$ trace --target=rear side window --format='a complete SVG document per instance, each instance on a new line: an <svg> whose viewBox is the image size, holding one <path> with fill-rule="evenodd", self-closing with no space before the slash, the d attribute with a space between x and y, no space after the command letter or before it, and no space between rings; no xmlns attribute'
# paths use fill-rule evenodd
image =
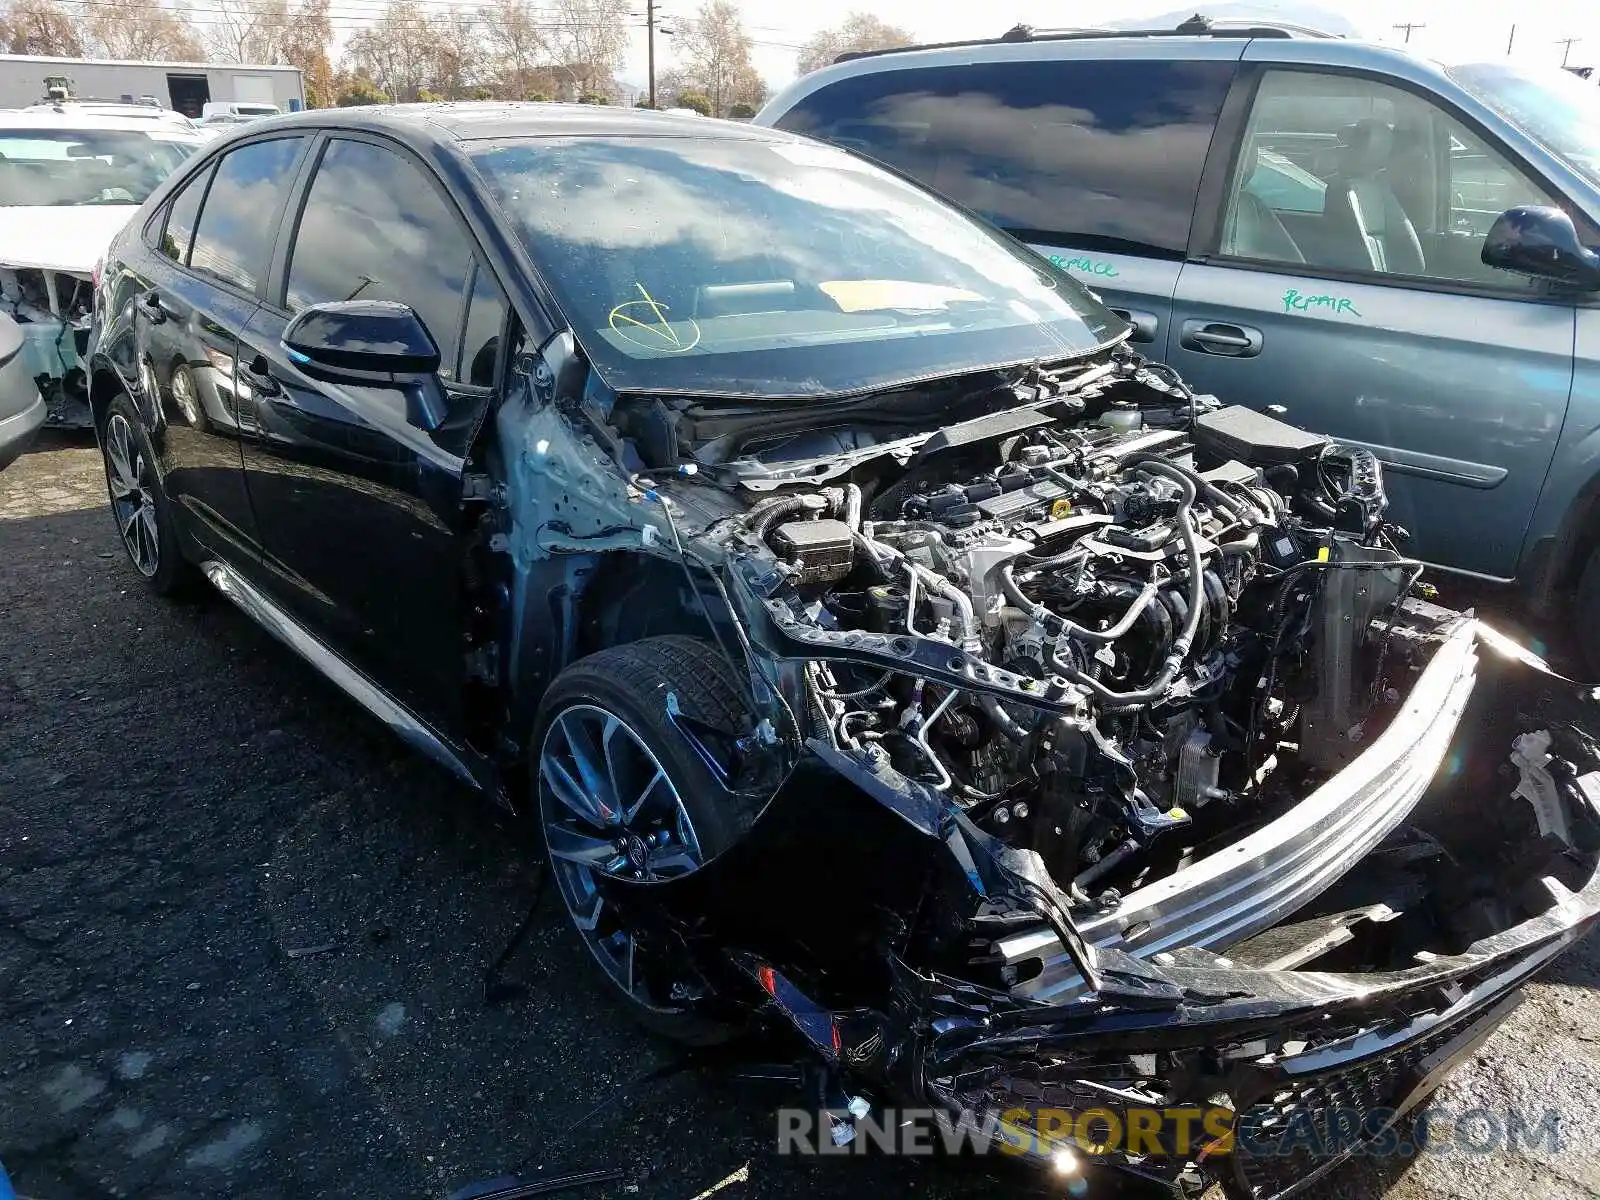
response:
<svg viewBox="0 0 1600 1200"><path fill-rule="evenodd" d="M465 229L427 176L414 163L386 149L364 142L336 140L329 144L312 182L291 253L285 305L292 313L314 303L359 299L397 301L412 306L441 350L441 375L449 379L456 361L458 325L473 255Z"/></svg>
<svg viewBox="0 0 1600 1200"><path fill-rule="evenodd" d="M781 128L826 139L874 157L918 179L1018 236L1097 243L1108 249L1147 249L1176 254L1186 247L1202 165L1234 70L1233 62L1116 61L1003 62L885 71L843 79L803 99L777 122Z"/></svg>
<svg viewBox="0 0 1600 1200"><path fill-rule="evenodd" d="M170 203L164 231L159 248L163 255L182 265L187 262L193 238L196 221L211 171L204 169L182 187Z"/></svg>
<svg viewBox="0 0 1600 1200"><path fill-rule="evenodd" d="M252 143L226 154L219 163L196 228L190 260L191 268L231 283L247 291L254 291L267 271L279 210L304 138L292 137Z"/></svg>

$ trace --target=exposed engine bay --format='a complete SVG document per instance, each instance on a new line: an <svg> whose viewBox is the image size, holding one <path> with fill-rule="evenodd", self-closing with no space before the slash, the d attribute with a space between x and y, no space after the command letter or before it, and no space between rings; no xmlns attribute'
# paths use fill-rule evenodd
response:
<svg viewBox="0 0 1600 1200"><path fill-rule="evenodd" d="M1415 664L1367 628L1411 593L1421 569L1394 549L1378 461L1260 413L1196 398L1135 364L1105 389L1075 387L1070 393L953 425L897 453L836 453L823 487L776 489L711 532L733 552L764 560L770 573L760 584L770 617L817 652L803 666L806 713L836 750L871 762L957 803L987 833L1038 854L1075 905L1101 905L1173 868L1210 836L1232 836L1352 758L1401 692L1386 682ZM709 467L748 489L796 468L757 447ZM942 678L918 672L915 664L943 645Z"/></svg>

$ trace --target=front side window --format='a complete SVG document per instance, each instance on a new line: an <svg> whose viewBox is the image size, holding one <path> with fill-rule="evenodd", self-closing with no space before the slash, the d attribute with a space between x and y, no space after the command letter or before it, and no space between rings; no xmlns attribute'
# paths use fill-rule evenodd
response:
<svg viewBox="0 0 1600 1200"><path fill-rule="evenodd" d="M1481 263L1482 241L1496 217L1514 205L1552 205L1551 196L1466 125L1418 95L1363 77L1272 70L1263 77L1245 132L1225 214L1220 249L1224 255L1265 262L1385 276L1404 276L1524 291L1534 286L1529 280Z"/></svg>
<svg viewBox="0 0 1600 1200"><path fill-rule="evenodd" d="M364 142L336 140L328 145L311 185L291 252L285 304L292 313L316 303L357 299L396 301L411 306L441 349L441 375L449 379L454 373L457 327L472 258L471 246L461 223L420 169L392 151Z"/></svg>
<svg viewBox="0 0 1600 1200"><path fill-rule="evenodd" d="M248 144L226 154L218 164L196 227L189 265L194 269L252 292L268 270L270 253L282 203L291 181L291 171L301 151L304 137L286 137Z"/></svg>
<svg viewBox="0 0 1600 1200"><path fill-rule="evenodd" d="M135 130L0 130L0 206L138 205L197 149L198 141L192 136L169 137Z"/></svg>
<svg viewBox="0 0 1600 1200"><path fill-rule="evenodd" d="M1150 249L1176 254L1186 247L1201 171L1222 103L1234 73L1232 62L1108 61L1015 61L884 71L843 79L807 96L777 122L780 127L822 138L869 155L911 175L1020 237L1098 241L1107 248Z"/></svg>
<svg viewBox="0 0 1600 1200"><path fill-rule="evenodd" d="M842 150L797 140L711 136L700 138L555 138L488 143L474 161L523 240L588 356L612 387L752 397L803 397L859 391L1024 362L1059 361L1091 353L1125 332L1126 326L1076 283L1022 246L918 187Z"/></svg>

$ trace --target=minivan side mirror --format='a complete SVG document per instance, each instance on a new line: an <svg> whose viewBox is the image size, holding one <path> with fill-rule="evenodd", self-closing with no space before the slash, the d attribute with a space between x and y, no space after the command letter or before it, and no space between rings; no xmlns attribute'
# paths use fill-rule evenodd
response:
<svg viewBox="0 0 1600 1200"><path fill-rule="evenodd" d="M1584 245L1570 216L1559 208L1544 206L1519 206L1505 212L1497 218L1485 238L1480 259L1485 265L1588 289L1600 289L1600 254Z"/></svg>
<svg viewBox="0 0 1600 1200"><path fill-rule="evenodd" d="M295 363L329 377L355 383L393 383L400 377L432 376L440 367L440 350L422 321L410 306L393 301L355 300L310 305L292 318L282 338L284 350Z"/></svg>

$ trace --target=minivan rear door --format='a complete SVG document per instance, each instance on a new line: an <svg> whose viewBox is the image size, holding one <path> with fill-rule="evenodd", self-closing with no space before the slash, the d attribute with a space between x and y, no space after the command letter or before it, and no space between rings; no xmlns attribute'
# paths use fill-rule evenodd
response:
<svg viewBox="0 0 1600 1200"><path fill-rule="evenodd" d="M1159 358L1166 350L1171 301L1189 234L1200 177L1215 126L1244 45L1239 39L1106 39L985 44L923 61L919 55L887 55L838 67L809 88L803 79L762 111L761 122L832 141L896 168L1006 230L1079 280L1130 321L1140 350Z"/></svg>
<svg viewBox="0 0 1600 1200"><path fill-rule="evenodd" d="M1281 403L1293 424L1367 446L1384 462L1392 519L1413 533L1408 551L1431 563L1497 578L1511 577L1564 420L1572 383L1575 308L1540 284L1481 264L1481 241L1495 215L1517 204L1554 204L1552 197L1485 128L1422 88L1358 71L1286 63L1244 67L1238 88L1245 96L1227 143L1214 149L1197 218L1196 252L1177 282L1168 360L1195 389L1259 408Z"/></svg>

